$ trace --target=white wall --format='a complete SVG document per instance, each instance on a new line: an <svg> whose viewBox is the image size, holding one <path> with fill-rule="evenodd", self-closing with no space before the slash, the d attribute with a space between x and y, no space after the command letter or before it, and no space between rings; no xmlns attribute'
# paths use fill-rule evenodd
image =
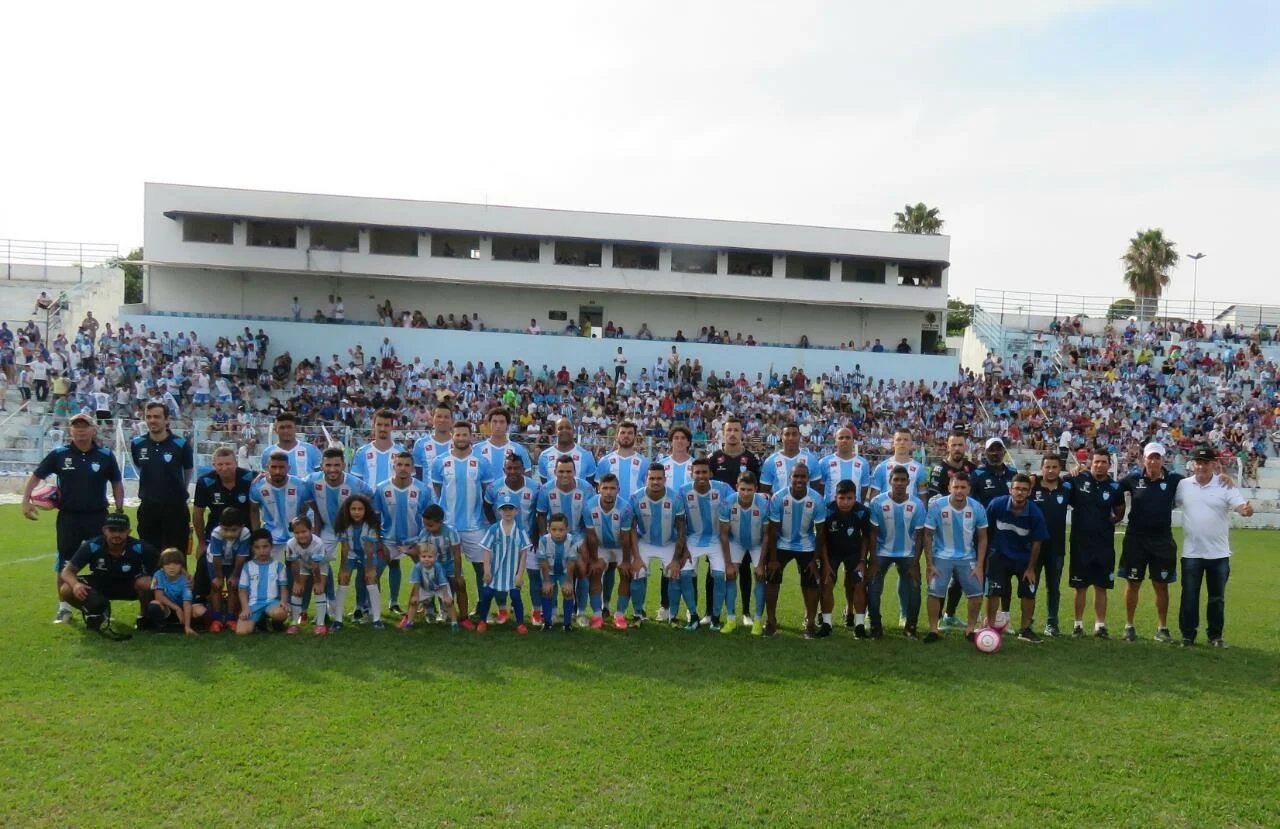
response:
<svg viewBox="0 0 1280 829"><path fill-rule="evenodd" d="M93 267L80 268L76 266L3 263L0 267L0 278L9 281L22 281L38 283L42 285L56 283L60 285L79 282L83 279L92 279ZM41 287L36 287L37 294Z"/></svg>
<svg viewBox="0 0 1280 829"><path fill-rule="evenodd" d="M859 344L878 337L890 348L904 336L918 352L924 311L791 304L722 298L616 294L598 291L563 291L529 288L492 288L463 284L424 284L395 280L154 267L149 267L149 309L166 311L289 316L293 296L298 296L308 319L317 308L325 309L330 292L343 296L348 320L376 320L375 305L390 297L394 310L422 310L432 322L437 314L479 312L489 328L524 329L532 317L545 329L565 325L548 320L548 310L563 310L577 320L580 306L601 307L606 324L610 319L632 333L645 321L656 336L673 337L679 328L692 340L705 324L755 337L760 342L796 344L804 333L814 345L834 345L851 339Z"/></svg>
<svg viewBox="0 0 1280 829"><path fill-rule="evenodd" d="M247 323L253 330L262 327L271 335L270 357L289 350L296 361L308 356L342 354L359 342L367 354L374 354L383 337L389 338L403 361L420 355L425 362L452 360L458 365L471 361L508 363L518 356L537 370L544 364L556 368L563 365L575 373L581 366L593 371L602 366L612 371L612 359L618 346L622 346L634 371L671 352L672 342L624 340L599 340L574 337L386 328L367 326L174 317L122 312L120 320L158 332L195 331L205 343L214 341L218 336L239 334ZM812 374L860 365L869 377L935 381L948 381L956 377L957 361L954 356L903 355L883 353L682 343L675 344L682 358L697 358L709 370L749 375L799 367Z"/></svg>

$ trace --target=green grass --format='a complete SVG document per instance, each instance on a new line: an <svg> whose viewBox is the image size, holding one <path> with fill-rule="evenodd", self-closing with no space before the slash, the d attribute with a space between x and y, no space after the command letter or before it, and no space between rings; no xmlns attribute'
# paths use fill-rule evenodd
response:
<svg viewBox="0 0 1280 829"><path fill-rule="evenodd" d="M795 632L800 603L793 575L784 589L786 633L775 640L674 631L655 624L638 631L516 636L508 628L457 636L437 627L409 632L352 628L332 637L140 635L116 644L72 626L52 626L52 514L31 525L11 506L0 510L0 766L5 770L0 822L5 825L564 825L827 826L1009 825L1274 826L1280 823L1280 627L1280 569L1275 532L1239 532L1228 598L1228 651L1065 639L1034 646L1009 640L997 656L980 655L953 634L937 647L897 639L888 607L889 637L877 643L854 642L842 629L833 639L806 643ZM1139 630L1150 636L1154 619L1146 591ZM1123 620L1117 591L1110 612L1114 631Z"/></svg>

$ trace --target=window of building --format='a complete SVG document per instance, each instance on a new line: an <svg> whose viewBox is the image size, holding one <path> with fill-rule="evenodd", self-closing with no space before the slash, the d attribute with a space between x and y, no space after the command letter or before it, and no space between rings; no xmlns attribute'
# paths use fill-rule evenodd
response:
<svg viewBox="0 0 1280 829"><path fill-rule="evenodd" d="M773 255L764 253L738 252L729 252L727 266L729 275L771 277L773 274Z"/></svg>
<svg viewBox="0 0 1280 829"><path fill-rule="evenodd" d="M702 274L717 274L717 261L718 255L716 251L696 248L672 248L671 270L675 272Z"/></svg>
<svg viewBox="0 0 1280 829"><path fill-rule="evenodd" d="M851 260L844 260L841 264L841 282L865 283L870 284L885 284L885 266L883 262L874 262Z"/></svg>
<svg viewBox="0 0 1280 829"><path fill-rule="evenodd" d="M317 250L343 252L356 252L359 248L359 232L356 226L332 223L318 223L311 225L310 233L310 249Z"/></svg>
<svg viewBox="0 0 1280 829"><path fill-rule="evenodd" d="M190 217L184 217L183 222L183 241L188 242L198 242L220 244L233 244L233 222L229 219Z"/></svg>
<svg viewBox="0 0 1280 829"><path fill-rule="evenodd" d="M600 267L602 262L602 245L597 243L556 240L554 244L554 258L555 264L585 267Z"/></svg>
<svg viewBox="0 0 1280 829"><path fill-rule="evenodd" d="M288 222L266 221L249 221L248 226L248 245L253 246L283 248L296 248L297 242L297 228L295 224Z"/></svg>
<svg viewBox="0 0 1280 829"><path fill-rule="evenodd" d="M463 234L433 233L431 239L431 254L434 257L446 258L479 259L479 235Z"/></svg>
<svg viewBox="0 0 1280 829"><path fill-rule="evenodd" d="M898 271L898 284L904 286L927 287L941 287L941 270L938 266L926 265L919 266L911 265L900 265Z"/></svg>
<svg viewBox="0 0 1280 829"><path fill-rule="evenodd" d="M493 236L492 241L492 258L496 261L508 261L528 263L537 263L540 259L540 241L536 238L504 236Z"/></svg>
<svg viewBox="0 0 1280 829"><path fill-rule="evenodd" d="M787 256L786 278L819 281L830 281L830 259L823 257L801 256Z"/></svg>
<svg viewBox="0 0 1280 829"><path fill-rule="evenodd" d="M417 257L419 232L413 230L392 228L371 228L370 233L370 253L375 254Z"/></svg>
<svg viewBox="0 0 1280 829"><path fill-rule="evenodd" d="M658 270L659 250L658 246L638 245L614 245L613 267L617 268L643 270Z"/></svg>

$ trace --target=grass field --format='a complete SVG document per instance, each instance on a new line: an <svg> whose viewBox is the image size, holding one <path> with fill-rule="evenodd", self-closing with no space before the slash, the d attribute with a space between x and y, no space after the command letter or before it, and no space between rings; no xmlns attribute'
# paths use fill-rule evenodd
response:
<svg viewBox="0 0 1280 829"><path fill-rule="evenodd" d="M902 640L891 627L881 642L856 642L842 630L826 641L804 641L797 635L798 587L784 584L786 634L774 639L676 631L655 624L636 631L515 636L508 628L455 636L442 628L375 632L363 626L330 637L142 635L120 644L51 621L52 514L31 525L11 506L0 509L0 689L0 765L5 769L0 824L13 826L540 825L845 826L999 825L1280 826L1280 565L1277 533L1238 532L1228 599L1227 650L1062 639L1035 646L1009 640L997 656L980 655L953 633L937 647ZM1139 630L1153 633L1153 610L1143 601ZM1116 591L1110 614L1114 633L1124 620Z"/></svg>

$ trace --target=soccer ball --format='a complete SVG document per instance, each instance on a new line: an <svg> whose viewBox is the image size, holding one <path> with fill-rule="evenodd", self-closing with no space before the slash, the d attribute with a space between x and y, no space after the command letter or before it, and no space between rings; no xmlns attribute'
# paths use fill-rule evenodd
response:
<svg viewBox="0 0 1280 829"><path fill-rule="evenodd" d="M1009 613L1000 610L996 615L994 621L990 626L998 633L1003 634L1010 623L1010 617Z"/></svg>
<svg viewBox="0 0 1280 829"><path fill-rule="evenodd" d="M43 484L38 486L32 491L31 498L32 503L37 507L44 510L55 509L60 505L60 489L54 484Z"/></svg>
<svg viewBox="0 0 1280 829"><path fill-rule="evenodd" d="M1000 650L1002 646L1002 638L1000 633L994 629L986 626L975 631L974 640L975 647L980 651L984 653L994 653Z"/></svg>

